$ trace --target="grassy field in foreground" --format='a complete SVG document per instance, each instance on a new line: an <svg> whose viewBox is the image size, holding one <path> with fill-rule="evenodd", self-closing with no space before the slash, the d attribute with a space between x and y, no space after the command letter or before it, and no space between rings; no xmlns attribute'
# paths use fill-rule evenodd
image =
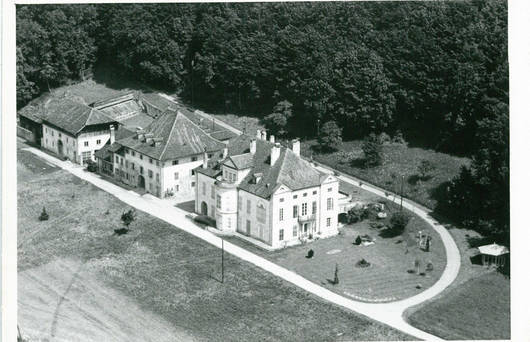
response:
<svg viewBox="0 0 530 342"><path fill-rule="evenodd" d="M479 340L486 339L510 339L510 290L509 281L502 275L497 272L490 272L479 277L472 279L447 293L443 297L420 309L408 317L408 321L416 327L446 339L458 340L467 339Z"/></svg>
<svg viewBox="0 0 530 342"><path fill-rule="evenodd" d="M398 331L325 302L239 259L226 255L225 283L220 282L220 250L141 211L128 234L117 237L112 230L121 227L119 216L128 207L112 196L83 181L36 158L28 152L18 151L18 212L19 324L24 335L40 339L97 341L104 340L141 340L167 341L180 339L230 341L269 341L288 340L311 341L354 340L399 340L411 338ZM49 221L39 222L37 218L44 205L50 216ZM76 336L68 335L77 327Z"/></svg>

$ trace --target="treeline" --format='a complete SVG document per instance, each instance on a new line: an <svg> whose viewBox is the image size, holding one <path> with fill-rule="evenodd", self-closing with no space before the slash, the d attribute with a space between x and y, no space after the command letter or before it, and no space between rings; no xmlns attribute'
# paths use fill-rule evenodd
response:
<svg viewBox="0 0 530 342"><path fill-rule="evenodd" d="M507 1L484 1L442 2L221 3L181 4L21 5L17 6L17 103L21 106L41 92L76 78L87 68L104 61L152 86L176 91L191 104L212 110L249 113L262 117L273 114L272 128L285 135L312 136L330 120L336 123L345 139L363 137L373 133L401 131L408 141L448 152L474 156L473 167L448 189L446 206L467 209L462 215L462 220L483 220L486 210L489 223L507 222L505 204L508 200L508 115ZM466 193L468 197L454 193L455 189Z"/></svg>

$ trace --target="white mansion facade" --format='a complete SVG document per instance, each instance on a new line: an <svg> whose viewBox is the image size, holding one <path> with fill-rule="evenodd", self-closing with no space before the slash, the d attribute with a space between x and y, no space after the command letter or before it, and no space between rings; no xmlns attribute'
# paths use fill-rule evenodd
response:
<svg viewBox="0 0 530 342"><path fill-rule="evenodd" d="M218 230L226 232L237 232L262 242L274 248L279 248L297 243L305 239L328 237L337 234L338 217L339 181L332 175L321 173L300 157L300 143L296 139L292 143L292 148L286 148L275 142L273 136L267 141L265 132L258 131L257 138L242 135L231 140L228 145L228 157L217 160L209 160L208 155L203 155L203 165L196 170L197 185L195 207L196 212L214 219Z"/></svg>

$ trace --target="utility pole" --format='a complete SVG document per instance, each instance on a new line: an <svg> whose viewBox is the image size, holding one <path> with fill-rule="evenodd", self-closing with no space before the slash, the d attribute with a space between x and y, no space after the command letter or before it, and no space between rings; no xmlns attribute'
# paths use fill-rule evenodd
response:
<svg viewBox="0 0 530 342"><path fill-rule="evenodd" d="M320 119L317 119L317 139L319 137L319 133Z"/></svg>
<svg viewBox="0 0 530 342"><path fill-rule="evenodd" d="M404 175L402 175L401 190L401 198L400 207L400 211L402 211L403 195L403 187L404 179Z"/></svg>
<svg viewBox="0 0 530 342"><path fill-rule="evenodd" d="M221 259L221 263L222 269L221 267L222 274L222 278L221 282L224 283L224 240L225 239L221 238L222 242L222 250Z"/></svg>

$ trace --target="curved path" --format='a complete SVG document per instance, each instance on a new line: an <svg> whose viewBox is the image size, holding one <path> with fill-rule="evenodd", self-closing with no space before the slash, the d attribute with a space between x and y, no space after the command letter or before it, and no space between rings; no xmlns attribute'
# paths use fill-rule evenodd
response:
<svg viewBox="0 0 530 342"><path fill-rule="evenodd" d="M432 219L424 208L409 201L404 201L403 205L427 221L440 235L445 246L447 258L446 267L441 277L433 286L417 295L400 301L385 303L368 303L357 301L344 297L325 288L289 270L229 242L224 242L224 248L226 252L253 264L323 299L359 313L397 329L417 338L427 340L442 340L437 337L420 330L408 324L403 318L403 314L406 309L432 298L441 292L454 281L458 273L460 265L460 254L455 242L445 228ZM188 213L173 206L169 201L156 198L149 195L143 196L106 181L98 175L87 172L80 166L67 161L62 161L36 148L29 147L24 149L90 183L113 195L127 204L137 209L148 213L219 248L222 241L220 237L198 226L186 217ZM381 196L385 196L384 192L363 182L363 188ZM349 176L338 176L341 180L358 186L359 181ZM318 166L318 169L325 172L332 173L332 169Z"/></svg>

